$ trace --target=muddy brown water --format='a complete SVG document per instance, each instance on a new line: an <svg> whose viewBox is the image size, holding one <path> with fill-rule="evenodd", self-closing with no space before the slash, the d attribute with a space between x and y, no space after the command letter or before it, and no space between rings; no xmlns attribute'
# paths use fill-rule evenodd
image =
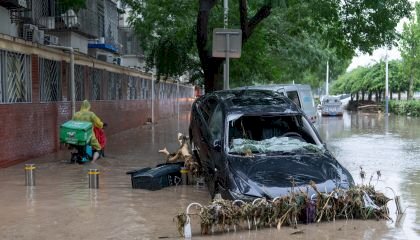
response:
<svg viewBox="0 0 420 240"><path fill-rule="evenodd" d="M131 188L130 178L125 173L130 170L151 166L163 162L164 158L156 152L165 146L171 151L177 149L176 136L178 131L187 132L189 114L182 114L178 117L159 121L154 127L147 125L110 137L105 158L99 160L97 164L83 165L72 165L67 163L70 153L67 149L25 162L36 164L36 187L24 187L24 163L4 169L0 169L0 239L152 239L179 238L173 217L192 202L207 203L210 199L207 189L194 186L182 186L170 187L157 191L150 191ZM290 227L261 229L248 231L244 229L227 233L217 233L207 236L200 236L199 231L198 220L193 218L193 239L420 239L420 119L392 116L387 119L382 115L370 114L345 113L342 117L322 117L317 127L322 137L340 162L351 172L356 182L362 183L359 173L361 165L367 174L365 181L369 181L371 175L381 170L381 177L374 176L371 183L390 197L394 197L389 187L401 196L405 213L401 218L397 218L393 201L389 205L393 221L353 220L306 225L300 224L296 230ZM87 171L91 168L98 168L100 172L99 189L89 189Z"/></svg>

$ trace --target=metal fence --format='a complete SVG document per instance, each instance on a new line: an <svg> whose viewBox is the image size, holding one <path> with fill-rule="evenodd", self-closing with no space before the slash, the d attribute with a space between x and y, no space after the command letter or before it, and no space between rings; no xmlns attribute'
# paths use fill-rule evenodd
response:
<svg viewBox="0 0 420 240"><path fill-rule="evenodd" d="M40 101L45 102L60 101L62 100L61 87L62 83L61 82L61 61L56 61L40 58L39 61L39 70L40 92Z"/></svg>
<svg viewBox="0 0 420 240"><path fill-rule="evenodd" d="M91 100L103 100L102 89L102 80L105 73L104 74L105 71L100 69L96 69L90 68L91 70L90 74L91 73L90 77L91 81Z"/></svg>
<svg viewBox="0 0 420 240"><path fill-rule="evenodd" d="M31 59L29 55L8 51L0 50L0 103L31 102L31 91L32 87L31 82Z"/></svg>
<svg viewBox="0 0 420 240"><path fill-rule="evenodd" d="M85 85L84 87L85 79L85 66L75 64L77 65L74 66L75 86L75 95L76 101L81 101L85 100ZM70 91L71 90L71 86L70 84L69 87ZM71 81L67 81L70 83L71 84Z"/></svg>
<svg viewBox="0 0 420 240"><path fill-rule="evenodd" d="M127 94L127 99L130 100L138 99L139 95L138 96L139 84L139 78L131 76L128 77Z"/></svg>
<svg viewBox="0 0 420 240"><path fill-rule="evenodd" d="M130 100L151 99L152 83L150 79L141 78L90 67L76 64L74 69L75 73L75 93L76 101L82 101L88 97L91 100ZM0 103L32 102L32 79L31 75L32 71L31 56L29 55L4 50L0 50ZM63 92L68 96L64 100L70 101L71 97L70 64L43 58L39 58L38 70L39 74L39 94L41 102L47 102L64 101ZM180 85L178 93L177 84L161 82L154 85L155 95L156 99L174 99L178 97L189 97L193 96L193 88Z"/></svg>
<svg viewBox="0 0 420 240"><path fill-rule="evenodd" d="M141 79L141 99L148 99L152 98L150 97L151 93L151 82L146 79Z"/></svg>

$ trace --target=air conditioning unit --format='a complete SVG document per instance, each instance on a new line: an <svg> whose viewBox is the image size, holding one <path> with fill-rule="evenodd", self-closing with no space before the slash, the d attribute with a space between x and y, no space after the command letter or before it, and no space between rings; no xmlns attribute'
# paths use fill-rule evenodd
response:
<svg viewBox="0 0 420 240"><path fill-rule="evenodd" d="M44 31L42 30L34 30L33 35L32 43L33 42L41 44L44 44Z"/></svg>
<svg viewBox="0 0 420 240"><path fill-rule="evenodd" d="M98 60L105 61L106 63L107 59L107 55L99 54L98 53L97 58Z"/></svg>
<svg viewBox="0 0 420 240"><path fill-rule="evenodd" d="M37 26L30 24L24 24L23 27L23 36L22 36L24 40L29 41L33 41L34 32L39 29L37 27Z"/></svg>
<svg viewBox="0 0 420 240"><path fill-rule="evenodd" d="M45 34L44 37L44 44L47 45L59 45L59 39L58 37L53 35L49 35Z"/></svg>
<svg viewBox="0 0 420 240"><path fill-rule="evenodd" d="M114 57L111 55L107 55L107 59L106 62L111 63L113 63Z"/></svg>

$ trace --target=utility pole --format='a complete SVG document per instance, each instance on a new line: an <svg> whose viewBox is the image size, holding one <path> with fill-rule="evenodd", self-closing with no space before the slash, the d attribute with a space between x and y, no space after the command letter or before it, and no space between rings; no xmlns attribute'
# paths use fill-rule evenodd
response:
<svg viewBox="0 0 420 240"><path fill-rule="evenodd" d="M154 67L152 70L152 76L151 74L152 80L151 92L152 90L151 98L151 112L152 110L151 116L152 114L151 119L152 125L153 125L155 121L154 114L154 107L155 95L155 91L154 87L155 89L154 82L155 82L154 77Z"/></svg>
<svg viewBox="0 0 420 240"><path fill-rule="evenodd" d="M326 74L326 96L330 95L329 94L329 62L327 59Z"/></svg>
<svg viewBox="0 0 420 240"><path fill-rule="evenodd" d="M224 66L224 83L223 88L224 90L228 90L229 88L229 54L230 53L226 52L226 58ZM224 0L224 28L226 29L228 26L228 0ZM226 36L226 51L228 51L230 42L229 41L229 36Z"/></svg>
<svg viewBox="0 0 420 240"><path fill-rule="evenodd" d="M388 77L389 77L388 72L388 49L386 49L386 54L385 59L386 67L385 86L385 112L386 116L388 116L388 112L389 96L389 91L388 84L389 86Z"/></svg>

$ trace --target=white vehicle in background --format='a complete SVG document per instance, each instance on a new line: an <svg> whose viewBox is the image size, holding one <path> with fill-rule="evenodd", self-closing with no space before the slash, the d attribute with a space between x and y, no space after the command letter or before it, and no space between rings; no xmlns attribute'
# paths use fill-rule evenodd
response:
<svg viewBox="0 0 420 240"><path fill-rule="evenodd" d="M287 97L296 103L303 111L311 122L314 123L317 121L317 110L315 106L314 100L311 88L309 85L303 84L272 84L268 85L262 85L248 86L237 88L238 89L255 89L270 90L275 91Z"/></svg>
<svg viewBox="0 0 420 240"><path fill-rule="evenodd" d="M321 102L321 114L324 116L342 116L343 114L343 103L339 100L341 100L340 97L336 96L324 96Z"/></svg>

